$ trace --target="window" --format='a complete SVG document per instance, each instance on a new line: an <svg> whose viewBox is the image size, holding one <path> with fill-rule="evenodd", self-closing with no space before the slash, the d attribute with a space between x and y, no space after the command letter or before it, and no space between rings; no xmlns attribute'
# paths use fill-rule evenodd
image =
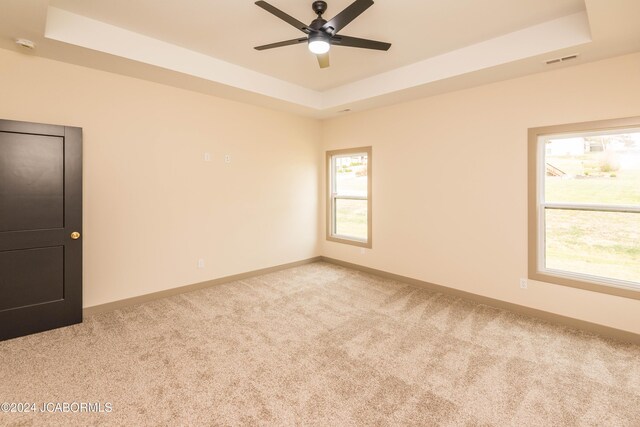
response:
<svg viewBox="0 0 640 427"><path fill-rule="evenodd" d="M371 147L360 148L332 151L327 152L327 189L328 193L327 208L327 240L355 245L368 248L372 248L371 227Z"/></svg>
<svg viewBox="0 0 640 427"><path fill-rule="evenodd" d="M531 279L640 299L640 117L634 118L529 129L529 171L530 175L529 200L529 275Z"/></svg>

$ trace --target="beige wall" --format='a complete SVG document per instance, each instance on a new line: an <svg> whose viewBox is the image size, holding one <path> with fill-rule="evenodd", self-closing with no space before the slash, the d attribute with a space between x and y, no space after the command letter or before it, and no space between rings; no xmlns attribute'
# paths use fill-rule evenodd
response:
<svg viewBox="0 0 640 427"><path fill-rule="evenodd" d="M193 283L318 256L317 242L319 170L321 163L319 144L320 122L144 81L8 51L0 49L0 118L77 126L84 128L84 303L86 307ZM225 153L232 154L232 163L228 166L222 161ZM205 258L206 268L197 269L197 258ZM204 152L211 152L212 162L203 162Z"/></svg>
<svg viewBox="0 0 640 427"><path fill-rule="evenodd" d="M519 278L527 276L527 129L531 127L640 115L640 53L604 61L557 70L347 116L323 123L324 150L373 145L373 249L361 254L361 248L321 240L322 255L414 278L633 332L640 333L640 301L538 282L530 283L527 290L519 289ZM324 236L324 224L321 220L320 236Z"/></svg>
<svg viewBox="0 0 640 427"><path fill-rule="evenodd" d="M86 307L202 281L308 258L319 254L503 300L634 332L640 334L640 301L536 282L521 291L517 281L527 273L527 128L546 125L640 115L640 54L581 65L320 122L105 72L0 50L0 118L80 126L84 128L84 290ZM324 150L373 145L375 168L373 180L373 250L325 241ZM232 154L232 165L222 163L224 153ZM207 268L197 269L197 258L205 258ZM203 152L211 152L212 162L203 162Z"/></svg>

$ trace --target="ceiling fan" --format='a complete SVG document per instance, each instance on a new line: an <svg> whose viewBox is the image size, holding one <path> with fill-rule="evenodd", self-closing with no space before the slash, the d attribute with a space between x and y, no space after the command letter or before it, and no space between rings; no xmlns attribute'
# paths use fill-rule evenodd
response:
<svg viewBox="0 0 640 427"><path fill-rule="evenodd" d="M309 50L316 55L321 69L329 67L329 52L331 45L387 51L392 45L388 43L340 35L336 34L375 3L373 0L357 0L329 21L324 20L322 16L327 9L327 3L323 1L314 1L311 6L317 17L308 26L264 1L256 1L255 4L308 35L304 37L255 47L256 51L304 43L308 43Z"/></svg>

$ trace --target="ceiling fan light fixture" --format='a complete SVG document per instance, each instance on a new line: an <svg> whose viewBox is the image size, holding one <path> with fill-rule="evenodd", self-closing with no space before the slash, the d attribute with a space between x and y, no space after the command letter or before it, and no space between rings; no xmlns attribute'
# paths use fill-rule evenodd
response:
<svg viewBox="0 0 640 427"><path fill-rule="evenodd" d="M330 49L331 46L330 41L330 36L323 32L316 32L309 35L308 42L308 47L311 52L317 55L327 53Z"/></svg>
<svg viewBox="0 0 640 427"><path fill-rule="evenodd" d="M330 49L330 43L324 40L310 40L308 46L309 49L312 53L317 54L323 54L327 53Z"/></svg>

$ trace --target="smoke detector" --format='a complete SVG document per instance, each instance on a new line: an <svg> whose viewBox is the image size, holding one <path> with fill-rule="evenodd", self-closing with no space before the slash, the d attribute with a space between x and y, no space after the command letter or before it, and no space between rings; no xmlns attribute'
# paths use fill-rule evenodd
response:
<svg viewBox="0 0 640 427"><path fill-rule="evenodd" d="M21 38L16 40L16 44L27 49L33 50L34 48L35 50L36 45L34 42L28 39Z"/></svg>

